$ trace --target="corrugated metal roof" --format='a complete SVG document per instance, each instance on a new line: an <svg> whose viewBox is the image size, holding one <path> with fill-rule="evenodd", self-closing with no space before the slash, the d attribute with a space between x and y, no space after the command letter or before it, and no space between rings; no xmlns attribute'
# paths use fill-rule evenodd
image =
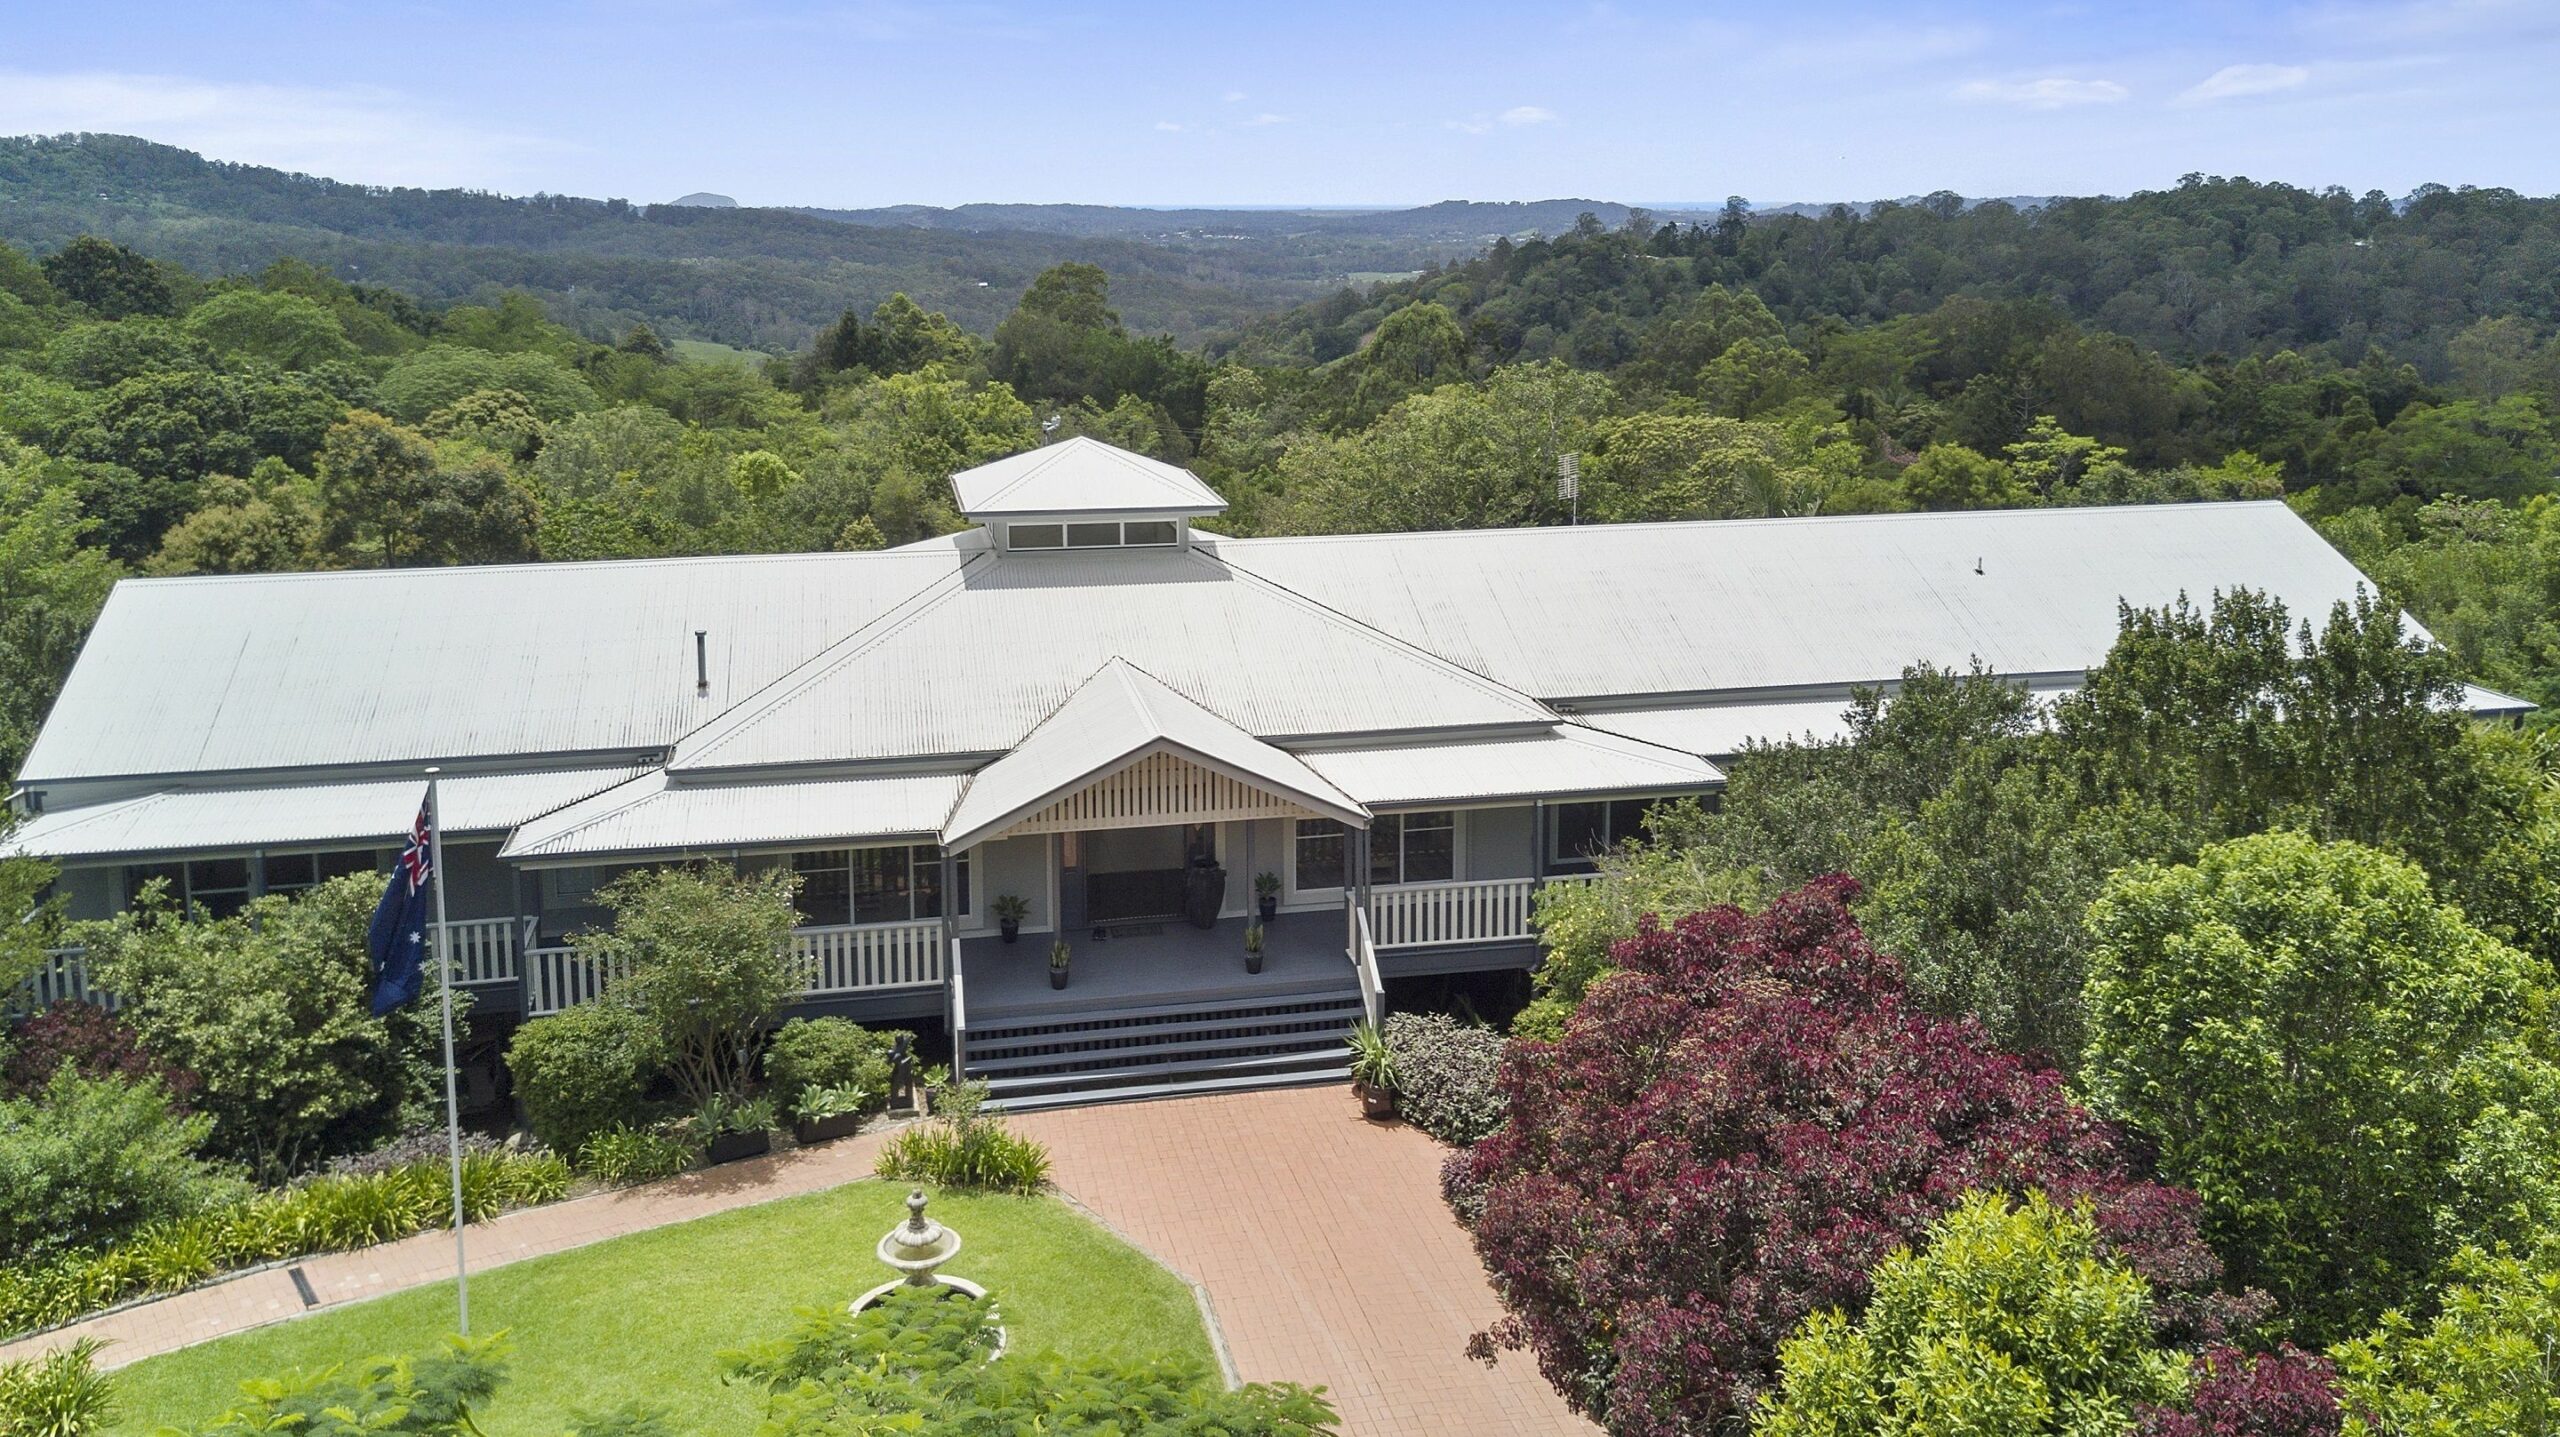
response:
<svg viewBox="0 0 2560 1437"><path fill-rule="evenodd" d="M974 775L944 828L944 846L962 849L987 837L1072 790L1168 746L1262 788L1348 822L1365 825L1367 815L1360 805L1300 758L1261 741L1121 658L1113 657L1012 750Z"/></svg>
<svg viewBox="0 0 2560 1437"><path fill-rule="evenodd" d="M1187 470L1080 436L955 473L950 480L960 512L972 518L1060 515L1080 512L1203 515L1225 510L1227 502Z"/></svg>
<svg viewBox="0 0 2560 1437"><path fill-rule="evenodd" d="M1566 724L1540 736L1470 742L1309 751L1305 761L1369 807L1557 795L1684 791L1720 784L1724 776L1714 765L1691 755L1617 735Z"/></svg>
<svg viewBox="0 0 2560 1437"><path fill-rule="evenodd" d="M1212 542L1218 557L1541 699L1821 687L1888 680L1920 660L1960 668L1976 657L2004 675L2079 673L2101 661L2117 636L2119 601L2148 607L2243 586L2270 593L2316 624L2364 583L2357 570L2282 502L2262 502L1833 517Z"/></svg>
<svg viewBox="0 0 2560 1437"><path fill-rule="evenodd" d="M424 796L425 780L421 778L248 788L187 788L166 790L127 801L37 816L12 833L6 851L55 858L97 858L282 847L390 845L405 836ZM638 770L629 767L448 777L438 786L447 834L502 832L631 778Z"/></svg>
<svg viewBox="0 0 2560 1437"><path fill-rule="evenodd" d="M588 563L127 581L117 585L21 773L29 786L88 777L149 776L374 763L663 749L689 728L732 705L955 568L964 556L949 551ZM707 630L711 695L696 696L694 631Z"/></svg>
<svg viewBox="0 0 2560 1437"><path fill-rule="evenodd" d="M808 842L931 837L939 831L966 779L959 773L846 778L817 781L695 785L671 784L666 773L658 770L522 827L501 852L501 857L522 862L585 861L616 855L686 853Z"/></svg>
<svg viewBox="0 0 2560 1437"><path fill-rule="evenodd" d="M2539 707L2531 701L2474 684L2465 683L2463 705L2466 711L2480 717L2513 717L2534 711Z"/></svg>
<svg viewBox="0 0 2560 1437"><path fill-rule="evenodd" d="M1178 550L978 556L959 574L847 639L759 698L684 739L673 762L682 771L935 755L988 755L1008 751L1109 659L1122 658L1244 730L1263 738L1553 723L1554 714L1530 699L1203 554Z"/></svg>

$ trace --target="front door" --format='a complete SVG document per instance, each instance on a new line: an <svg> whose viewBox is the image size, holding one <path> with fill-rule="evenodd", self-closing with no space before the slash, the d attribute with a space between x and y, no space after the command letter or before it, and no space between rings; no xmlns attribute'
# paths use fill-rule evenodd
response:
<svg viewBox="0 0 2560 1437"><path fill-rule="evenodd" d="M1215 861L1215 826L1203 824L1090 831L1080 835L1089 922L1096 924L1174 919L1184 912L1187 869L1199 860Z"/></svg>

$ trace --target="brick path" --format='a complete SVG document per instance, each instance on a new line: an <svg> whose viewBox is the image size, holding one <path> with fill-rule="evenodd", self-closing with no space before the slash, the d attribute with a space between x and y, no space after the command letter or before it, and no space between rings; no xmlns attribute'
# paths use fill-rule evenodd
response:
<svg viewBox="0 0 2560 1437"><path fill-rule="evenodd" d="M1463 1358L1464 1339L1499 1314L1470 1245L1438 1199L1437 1173L1443 1150L1414 1129L1363 1122L1348 1091L1334 1086L1044 1112L1011 1120L1051 1149L1058 1187L1118 1232L1205 1289L1241 1377L1325 1384L1350 1436L1433 1433L1486 1437L1594 1430L1571 1415L1525 1357L1512 1354L1491 1370ZM668 1182L512 1213L469 1229L473 1271L768 1200L824 1189L870 1175L881 1135L872 1134L689 1175ZM285 1268L279 1267L120 1311L0 1348L0 1362L92 1335L109 1340L100 1362L111 1367L306 1312ZM323 1308L446 1279L451 1273L451 1232L441 1230L355 1253L313 1256L300 1264Z"/></svg>
<svg viewBox="0 0 2560 1437"><path fill-rule="evenodd" d="M1318 1087L1028 1114L1011 1121L1049 1147L1057 1185L1127 1238L1206 1288L1238 1370L1245 1380L1293 1380L1326 1384L1350 1435L1450 1433L1473 1437L1596 1431L1571 1414L1525 1355L1508 1355L1490 1370L1462 1356L1466 1337L1494 1320L1500 1310L1467 1239L1438 1197L1438 1169L1445 1150L1412 1128L1366 1123L1344 1087Z"/></svg>

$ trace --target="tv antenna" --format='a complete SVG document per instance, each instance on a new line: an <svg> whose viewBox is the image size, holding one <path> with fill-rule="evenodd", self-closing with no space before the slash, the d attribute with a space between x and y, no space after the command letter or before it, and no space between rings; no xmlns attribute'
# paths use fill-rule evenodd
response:
<svg viewBox="0 0 2560 1437"><path fill-rule="evenodd" d="M1569 504L1570 523L1578 525L1579 474L1579 457L1577 452L1568 451L1558 454L1556 469L1556 489L1558 501Z"/></svg>

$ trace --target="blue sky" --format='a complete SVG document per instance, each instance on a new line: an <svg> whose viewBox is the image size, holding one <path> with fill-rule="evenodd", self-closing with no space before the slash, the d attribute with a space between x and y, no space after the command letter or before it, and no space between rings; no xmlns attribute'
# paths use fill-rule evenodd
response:
<svg viewBox="0 0 2560 1437"><path fill-rule="evenodd" d="M2307 3L1924 4L1370 3L824 3L820 0L647 0L492 3L13 0L0 24L0 132L132 132L230 158L356 180L660 199L703 188L751 203L846 205L983 200L1239 204L1390 203L1573 196L1645 202L1870 198L1949 188L1970 194L2125 193L2196 171L2402 193L2426 180L2560 193L2560 0L2311 0Z"/></svg>

